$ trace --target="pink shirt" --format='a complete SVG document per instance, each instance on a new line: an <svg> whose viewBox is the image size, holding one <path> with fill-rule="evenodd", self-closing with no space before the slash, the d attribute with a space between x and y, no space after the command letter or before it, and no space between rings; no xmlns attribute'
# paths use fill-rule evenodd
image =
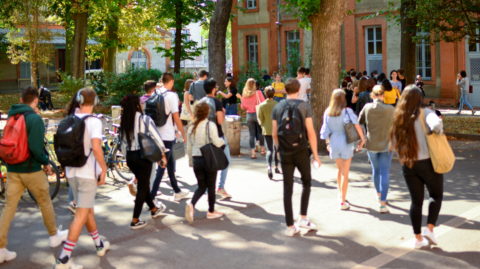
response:
<svg viewBox="0 0 480 269"><path fill-rule="evenodd" d="M241 107L244 111L245 109L247 113L255 113L256 111L255 106L266 100L261 92L257 90L255 94L251 97L248 98L242 97L241 102ZM258 100L257 98L258 95Z"/></svg>

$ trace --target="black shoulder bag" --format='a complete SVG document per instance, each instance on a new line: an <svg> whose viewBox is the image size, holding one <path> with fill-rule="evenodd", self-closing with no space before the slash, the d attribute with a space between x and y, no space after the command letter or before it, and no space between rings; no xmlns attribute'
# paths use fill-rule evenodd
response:
<svg viewBox="0 0 480 269"><path fill-rule="evenodd" d="M200 150L205 161L206 167L205 167L208 172L216 172L219 170L223 170L227 168L229 164L229 162L225 154L223 149L215 146L212 142L208 143L208 139L210 138L209 131L209 126L210 122L207 122L206 127L206 136L207 144L201 147Z"/></svg>
<svg viewBox="0 0 480 269"><path fill-rule="evenodd" d="M161 150L152 136L149 130L148 126L148 122L150 119L150 117L147 118L147 122L144 121L145 127L145 133L140 132L140 125L141 117L144 117L140 115L139 120L139 126L138 141L140 148L141 158L145 159L153 163L162 160L163 154Z"/></svg>

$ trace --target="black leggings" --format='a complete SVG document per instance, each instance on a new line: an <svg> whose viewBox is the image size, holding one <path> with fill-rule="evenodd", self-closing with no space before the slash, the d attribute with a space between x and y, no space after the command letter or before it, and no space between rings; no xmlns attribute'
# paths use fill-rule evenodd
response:
<svg viewBox="0 0 480 269"><path fill-rule="evenodd" d="M216 197L215 190L216 183L217 171L213 172L207 172L205 169L206 166L204 158L195 156L193 159L193 167L195 175L197 179L198 187L194 194L191 203L192 201L193 207L208 188L208 190L209 213L213 213L215 209L214 209Z"/></svg>
<svg viewBox="0 0 480 269"><path fill-rule="evenodd" d="M298 169L300 173L303 186L303 190L301 198L301 215L307 215L307 211L309 202L310 191L311 185L311 171L309 151L310 150L306 149L295 154L287 155L281 155L281 162L282 170L284 178L284 206L286 218L286 222L287 226L291 226L294 224L292 204L292 199L294 179L294 174L295 168L299 168Z"/></svg>
<svg viewBox="0 0 480 269"><path fill-rule="evenodd" d="M134 209L133 218L139 218L141 213L144 202L146 202L150 209L156 208L152 200L149 189L149 183L152 167L152 162L146 160L141 158L140 151L127 151L127 164L137 179L137 192Z"/></svg>
<svg viewBox="0 0 480 269"><path fill-rule="evenodd" d="M427 222L427 224L431 224L435 225L438 218L441 207L443 196L443 174L439 174L434 171L431 159L417 161L411 169L406 166L402 166L402 171L411 196L411 201L410 216L414 232L414 234L421 234L422 216L422 209L424 198L424 186L426 185L430 196L429 201L429 212Z"/></svg>
<svg viewBox="0 0 480 269"><path fill-rule="evenodd" d="M272 160L273 158L275 162L275 167L278 167L278 160L277 149L278 148L274 147L274 144L272 136L265 135L264 137L265 139L265 143L267 147L267 152L266 157L267 163L267 167L271 168Z"/></svg>

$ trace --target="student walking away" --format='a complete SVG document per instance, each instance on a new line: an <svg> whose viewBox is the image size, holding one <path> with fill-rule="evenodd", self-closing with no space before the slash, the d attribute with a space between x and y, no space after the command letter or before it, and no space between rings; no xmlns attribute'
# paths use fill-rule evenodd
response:
<svg viewBox="0 0 480 269"><path fill-rule="evenodd" d="M392 88L392 86L389 80L388 79L384 79L382 83L382 87L384 88L384 103L388 105L392 105L394 108L396 105L397 101L400 97L400 92L396 89Z"/></svg>
<svg viewBox="0 0 480 269"><path fill-rule="evenodd" d="M469 79L467 76L465 71L461 71L457 76L457 85L459 85L461 90L461 94L459 106L459 110L457 113L457 115L461 114L462 109L463 111L463 107L464 103L471 111L473 116L476 112L473 108L468 101L468 93L470 85Z"/></svg>
<svg viewBox="0 0 480 269"><path fill-rule="evenodd" d="M69 116L60 122L55 139L55 150L60 163L66 168L66 176L68 179L77 205L76 212L73 222L71 223L67 241L65 242L64 247L56 263L55 269L70 268L82 268L82 266L75 265L70 257L84 226L85 226L90 234L96 247L97 256L104 256L111 244L107 241L100 239L94 214L94 206L95 198L98 187L104 184L107 170L102 147L102 140L103 130L101 120L91 116L95 105L99 103L98 97L92 88L83 88L76 93L76 101L79 105L79 109L74 114ZM81 133L83 129L83 136L78 143L71 143L74 139L71 134Z"/></svg>
<svg viewBox="0 0 480 269"><path fill-rule="evenodd" d="M227 139L224 134L222 129L222 125L225 119L225 111L220 101L215 98L217 91L217 85L216 81L212 79L205 80L204 86L207 96L199 100L206 103L209 105L209 113L208 120L213 122L216 124L217 128L218 137L224 141L224 152L230 164L230 152ZM223 170L221 170L220 176L220 180L218 189L215 193L219 195L223 198L231 198L231 195L226 192L225 188L225 184L229 166Z"/></svg>
<svg viewBox="0 0 480 269"><path fill-rule="evenodd" d="M371 73L371 77L369 78L376 79L377 79L378 74L377 70L375 70Z"/></svg>
<svg viewBox="0 0 480 269"><path fill-rule="evenodd" d="M188 190L181 190L178 186L177 180L175 174L175 162L172 156L172 152L176 137L176 127L181 133L185 142L186 138L184 131L179 115L179 108L178 110L179 98L174 89L174 78L172 74L167 72L162 75L162 80L164 87L159 90L147 101L146 106L145 113L153 119L165 146L169 150L165 153L167 161L167 169L171 185L174 191L174 200L179 201L187 196L189 192ZM165 171L164 167L159 166L156 175L151 191L151 196L155 198Z"/></svg>
<svg viewBox="0 0 480 269"><path fill-rule="evenodd" d="M370 79L370 77L368 77L368 72L367 71L363 71L362 76L363 77L367 79Z"/></svg>
<svg viewBox="0 0 480 269"><path fill-rule="evenodd" d="M347 73L344 79L345 80L350 83L354 82L352 80L351 74L351 71L347 71Z"/></svg>
<svg viewBox="0 0 480 269"><path fill-rule="evenodd" d="M204 82L208 77L208 72L202 69L199 73L199 79L194 81L190 86L188 93L184 98L188 98L186 99L189 100L193 101L194 105L195 105L197 101L206 96L206 94L203 86ZM186 106L187 110L189 111L191 115L193 115L192 111L194 107L189 104L191 103L187 103Z"/></svg>
<svg viewBox="0 0 480 269"><path fill-rule="evenodd" d="M347 106L349 108L353 109L354 104L352 103L352 99L354 94L353 90L349 89L348 86L348 82L347 80L343 80L341 85L343 90L344 90L346 96Z"/></svg>
<svg viewBox="0 0 480 269"><path fill-rule="evenodd" d="M262 93L256 88L254 79L250 77L247 81L243 90L243 95L241 98L241 108L247 112L247 123L249 130L249 142L252 153L251 157L253 160L257 158L255 151L255 140L257 137L257 130L261 130L258 122L256 110L256 106L262 103L265 99ZM260 141L261 155L265 155L266 153L264 149L264 141L263 136L260 131L258 140Z"/></svg>
<svg viewBox="0 0 480 269"><path fill-rule="evenodd" d="M306 69L303 67L299 67L297 71L297 78L296 78L299 82L301 86L299 91L298 98L298 99L308 102L308 95L310 92L310 88L311 88L310 84L310 80L305 77Z"/></svg>
<svg viewBox="0 0 480 269"><path fill-rule="evenodd" d="M266 70L264 71L263 80L266 82L270 80L272 80L270 76Z"/></svg>
<svg viewBox="0 0 480 269"><path fill-rule="evenodd" d="M209 208L207 214L207 219L213 219L222 217L223 213L218 212L215 208L215 191L217 171L208 171L206 168L206 163L201 151L202 147L210 143L217 147L221 147L225 145L225 141L218 136L218 129L216 125L208 120L210 108L208 104L204 102L199 102L194 109L194 120L188 129L187 152L189 156L189 164L193 169L198 182L198 187L193 196L191 202L186 205L185 216L188 222L192 223L194 219L194 207L200 198L208 190L208 200Z"/></svg>
<svg viewBox="0 0 480 269"><path fill-rule="evenodd" d="M361 139L360 143L356 146L358 152L363 146L365 142L362 128L360 126L356 116L351 109L346 108L346 100L344 90L338 89L333 91L330 103L324 114L323 124L320 133L320 138L326 140L330 158L336 162L338 171L337 178L339 191L340 209L343 210L348 210L350 207L346 200L346 196L348 187L348 177L352 158L354 154L355 142L351 143L347 143L344 124L353 123Z"/></svg>
<svg viewBox="0 0 480 269"><path fill-rule="evenodd" d="M373 88L376 84L376 83L373 79L369 78L365 83L365 91L359 94L359 95L356 108L356 115L359 115L360 112L367 103L372 103L373 101L373 99L371 97L371 93Z"/></svg>
<svg viewBox="0 0 480 269"><path fill-rule="evenodd" d="M190 102L188 103L193 104L187 98L188 91L190 86L193 82L193 80L191 79L187 79L185 82L183 95L184 99L182 105L180 115L180 119L182 120L182 124L185 125L187 125L191 120L191 115L187 109L186 106L188 105L185 103Z"/></svg>
<svg viewBox="0 0 480 269"><path fill-rule="evenodd" d="M360 71L359 70L355 77L357 79L355 80L360 80L362 77L362 72Z"/></svg>
<svg viewBox="0 0 480 269"><path fill-rule="evenodd" d="M301 85L297 79L289 79L286 83L287 99L282 101L274 107L271 117L272 119L272 137L280 152L281 163L284 179L284 206L287 226L286 233L287 236L292 236L300 231L299 228L303 228L316 230L316 226L310 222L307 216L311 184L311 167L310 156L312 151L314 161L321 165L317 150L317 140L313 125L313 112L310 104L298 98ZM301 200L300 217L296 226L294 222L292 204L292 198L295 167L300 171L303 188ZM310 143L310 150L308 147L307 136Z"/></svg>
<svg viewBox="0 0 480 269"><path fill-rule="evenodd" d="M355 88L354 89L354 94L352 98L352 103L355 104L355 108L358 106L357 101L358 103L359 96L362 92L366 91L366 83L367 79L362 77L358 80L355 81L358 82L358 86Z"/></svg>
<svg viewBox="0 0 480 269"><path fill-rule="evenodd" d="M43 110L48 110L48 109L50 106L53 111L54 109L54 107L51 98L51 93L46 87L42 86L40 88L39 100L40 108L43 112Z"/></svg>
<svg viewBox="0 0 480 269"><path fill-rule="evenodd" d="M38 107L38 100L39 94L37 89L31 86L27 86L22 92L21 99L21 104L12 105L9 111L7 121L0 144L0 155L7 165L7 176L5 196L5 205L0 220L0 263L6 261L10 261L16 258L16 253L6 249L7 243L7 238L10 225L15 215L18 203L26 188L32 193L36 200L42 214L44 224L50 236L49 241L50 247L57 247L67 238L68 230L57 229L55 219L55 215L50 196L48 182L46 174L52 174L52 168L49 164L48 157L44 150L44 140L45 128L44 123L40 116L34 113L34 108ZM19 128L26 136L22 135L18 135L16 128Z"/></svg>
<svg viewBox="0 0 480 269"><path fill-rule="evenodd" d="M421 91L423 95L423 97L425 97L424 84L423 80L422 82L422 77L419 75L416 76L416 80L415 84Z"/></svg>
<svg viewBox="0 0 480 269"><path fill-rule="evenodd" d="M402 85L401 92L407 85L407 80L405 76L404 78L404 69L401 68L397 70L398 78L399 82L400 81Z"/></svg>
<svg viewBox="0 0 480 269"><path fill-rule="evenodd" d="M415 239L414 248L420 248L429 246L431 244L438 245L434 235L434 228L436 224L442 204L443 194L443 174L439 174L435 172L431 160L425 132L422 123L425 123L428 132L443 133L443 123L433 111L427 108L423 109L423 114L422 116L421 109L423 99L421 91L414 85L409 85L403 92L394 115L393 126L390 132L390 138L392 142L391 150L397 150L402 167L402 172L409 190L411 198L410 216L416 240ZM422 235L421 231L422 223L422 210L424 198L424 189L426 185L429 197L429 206L427 222L427 226Z"/></svg>
<svg viewBox="0 0 480 269"><path fill-rule="evenodd" d="M312 78L311 77L310 72L310 68L305 68L305 77L308 81L310 84L311 85Z"/></svg>
<svg viewBox="0 0 480 269"><path fill-rule="evenodd" d="M356 77L357 73L355 70L351 70L350 74L352 81L352 83L353 85L355 81L358 81Z"/></svg>
<svg viewBox="0 0 480 269"><path fill-rule="evenodd" d="M136 94L128 94L121 100L122 114L120 127L122 142L122 146L126 146L121 150L126 153L127 164L130 168L137 179L138 183L132 222L131 223L131 229L139 229L144 227L148 224L139 218L142 211L143 204L146 203L150 210L152 218L158 218L166 208L160 201L154 202L153 200L155 196L151 195L149 189L152 170L153 162L142 157L139 139L139 134L148 134L154 141L163 156L161 161L159 161L159 166L164 169L168 162L165 153L165 146L162 140L153 120L148 115L144 115L140 99Z"/></svg>
<svg viewBox="0 0 480 269"><path fill-rule="evenodd" d="M275 78L275 82L272 83L272 87L273 87L275 91L274 100L278 102L279 102L284 99L284 94L286 94L285 87L284 83L282 83L282 79L280 74L276 74Z"/></svg>
<svg viewBox="0 0 480 269"><path fill-rule="evenodd" d="M360 112L359 119L359 124L366 124L367 128L366 146L368 155L372 168L372 178L377 194L376 198L380 203L380 213L388 213L387 202L387 196L389 188L389 175L392 157L393 152L389 150L390 145L389 134L392 124L393 116L395 109L390 105L384 104L385 95L385 91L382 85L376 85L373 89L372 93L373 103L366 104L363 110Z"/></svg>
<svg viewBox="0 0 480 269"><path fill-rule="evenodd" d="M257 113L258 121L259 125L262 126L262 135L264 136L267 149L267 154L266 158L267 162L267 171L269 179L273 179L272 166L272 160L275 159L275 172L280 173L278 166L278 159L277 150L274 144L272 134L272 119L271 117L273 109L278 102L274 100L275 90L269 85L266 89L267 100L259 105Z"/></svg>
<svg viewBox="0 0 480 269"><path fill-rule="evenodd" d="M384 74L383 72L381 73L377 76L377 85L382 85L382 83L386 78L385 72Z"/></svg>
<svg viewBox="0 0 480 269"><path fill-rule="evenodd" d="M237 96L236 96L238 92L236 82L233 77L227 77L225 80L224 84L228 90L226 94L218 90L218 94L222 95L223 97L227 99L226 114L227 115L238 115L237 100Z"/></svg>

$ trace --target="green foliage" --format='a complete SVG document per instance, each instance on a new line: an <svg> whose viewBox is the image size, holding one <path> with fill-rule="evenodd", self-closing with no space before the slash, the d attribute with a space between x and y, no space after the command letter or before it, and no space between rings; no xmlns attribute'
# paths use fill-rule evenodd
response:
<svg viewBox="0 0 480 269"><path fill-rule="evenodd" d="M103 71L104 72L99 72L93 75L91 79L91 83L93 87L97 93L100 97L108 95L110 86L113 82L116 79L117 75L116 73L107 72Z"/></svg>
<svg viewBox="0 0 480 269"><path fill-rule="evenodd" d="M343 80L344 80L347 75L347 70L343 69L342 69L340 74L339 77L339 85L340 87Z"/></svg>
<svg viewBox="0 0 480 269"><path fill-rule="evenodd" d="M239 80L237 84L237 88L239 93L242 94L247 80L250 78L252 78L259 82L260 82L261 87L263 88L272 84L272 80L263 81L263 77L265 70L266 69L260 69L257 63L248 61L247 66L241 66L240 70L239 79Z"/></svg>
<svg viewBox="0 0 480 269"><path fill-rule="evenodd" d="M188 79L192 79L193 81L193 73L185 72L181 72L183 73L177 73L173 74L174 76L174 81L175 79L174 86L175 90L177 93L181 101L183 102L184 98L184 93L183 95L185 83Z"/></svg>
<svg viewBox="0 0 480 269"><path fill-rule="evenodd" d="M310 46L309 45L306 49L306 51L304 55L304 64L305 68L311 68L312 64L312 50Z"/></svg>
<svg viewBox="0 0 480 269"><path fill-rule="evenodd" d="M198 42L191 40L187 41L189 35L187 34L182 34L181 55L180 57L181 61L188 60L195 60L195 57L202 55L202 51L208 49L205 47L197 47ZM163 57L169 58L173 60L175 56L175 45L176 44L172 43L172 47L168 49L161 47L157 47L153 48L158 52L156 53L163 53Z"/></svg>
<svg viewBox="0 0 480 269"><path fill-rule="evenodd" d="M67 75L66 73L61 71L57 71L57 73L60 77L62 81L62 82L58 84L58 85L60 92L66 93L68 96L72 96L74 94L79 90L84 87L84 82L83 78L80 78L76 79L72 76L71 75Z"/></svg>
<svg viewBox="0 0 480 269"><path fill-rule="evenodd" d="M297 42L287 48L287 55L288 55L286 68L287 66L287 76L294 77L296 77L298 68L303 65L302 64L302 60L300 48L300 44L301 43Z"/></svg>

